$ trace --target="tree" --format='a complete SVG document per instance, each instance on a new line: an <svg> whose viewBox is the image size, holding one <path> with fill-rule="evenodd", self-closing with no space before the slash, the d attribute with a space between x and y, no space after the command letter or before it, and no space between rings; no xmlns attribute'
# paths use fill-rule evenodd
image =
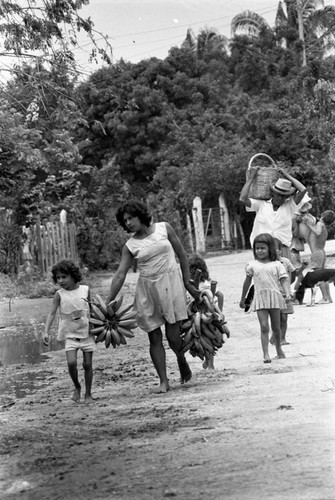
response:
<svg viewBox="0 0 335 500"><path fill-rule="evenodd" d="M302 66L307 66L307 53L315 58L315 49L317 45L321 56L331 47L334 48L335 40L335 6L330 6L324 7L324 0L285 0L286 8L286 14L283 8L281 0L278 6L274 29L277 33L279 40L284 40L284 46L288 47L293 43L302 51ZM262 30L267 29L271 29L264 19L257 14L251 11L246 11L233 18L231 26L233 35L240 33L246 33L250 36L259 36ZM295 44L298 38L300 45Z"/></svg>
<svg viewBox="0 0 335 500"><path fill-rule="evenodd" d="M111 64L111 56L112 50L107 37L96 31L91 18L85 19L79 15L81 7L88 4L90 0L28 0L12 1L0 0L0 15L1 19L0 30L3 40L4 49L0 56L14 58L19 64L23 61L40 59L49 64L57 67L65 65L72 70L75 65L74 48L78 47L77 33L84 31L93 45L90 55L90 60L96 60L99 55L107 64ZM96 40L96 33L106 44L105 48L101 47Z"/></svg>
<svg viewBox="0 0 335 500"><path fill-rule="evenodd" d="M209 56L213 56L214 53L218 52L222 52L227 53L228 45L228 38L218 33L218 31L214 28L203 28L196 37L191 29L187 30L186 38L182 44L181 48L188 49L194 53L198 59L204 59Z"/></svg>

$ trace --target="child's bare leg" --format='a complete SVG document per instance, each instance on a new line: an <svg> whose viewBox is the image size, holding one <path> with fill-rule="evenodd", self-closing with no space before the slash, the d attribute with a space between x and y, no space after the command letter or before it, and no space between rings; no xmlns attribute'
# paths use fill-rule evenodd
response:
<svg viewBox="0 0 335 500"><path fill-rule="evenodd" d="M319 285L319 287L322 293L322 299L323 300L319 301L319 304L331 303L333 302L332 299L330 292L330 288L329 283L323 283Z"/></svg>
<svg viewBox="0 0 335 500"><path fill-rule="evenodd" d="M257 314L260 325L261 333L261 342L263 354L263 359L264 363L270 363L271 361L269 353L269 327L268 314L268 310L264 309L262 309L257 311Z"/></svg>
<svg viewBox="0 0 335 500"><path fill-rule="evenodd" d="M271 322L271 326L273 333L275 344L278 359L279 358L285 358L285 355L281 347L281 339L280 318L280 309L270 309L269 312Z"/></svg>
<svg viewBox="0 0 335 500"><path fill-rule="evenodd" d="M214 358L213 354L208 354L207 366L208 370L212 370L216 369L214 367Z"/></svg>
<svg viewBox="0 0 335 500"><path fill-rule="evenodd" d="M92 397L91 392L93 377L93 369L92 364L93 352L83 352L83 365L85 381L85 403L90 403L94 401Z"/></svg>
<svg viewBox="0 0 335 500"><path fill-rule="evenodd" d="M288 322L288 314L282 313L280 315L280 321L281 339L281 345L287 345L289 344L286 339L287 328Z"/></svg>
<svg viewBox="0 0 335 500"><path fill-rule="evenodd" d="M78 379L77 358L77 350L69 350L71 351L66 351L66 354L68 366L68 370L71 378L75 387L74 392L72 397L73 401L78 402L80 401L81 390L81 386Z"/></svg>
<svg viewBox="0 0 335 500"><path fill-rule="evenodd" d="M166 337L168 341L170 347L176 355L179 369L181 378L180 379L181 383L187 382L192 378L192 373L190 368L186 360L184 353L181 351L182 347L182 339L180 335L180 322L172 324L166 323L165 327L166 329Z"/></svg>
<svg viewBox="0 0 335 500"><path fill-rule="evenodd" d="M166 393L169 389L169 384L167 376L166 367L166 354L164 349L161 329L158 328L148 333L150 344L149 350L152 361L160 380L159 393Z"/></svg>

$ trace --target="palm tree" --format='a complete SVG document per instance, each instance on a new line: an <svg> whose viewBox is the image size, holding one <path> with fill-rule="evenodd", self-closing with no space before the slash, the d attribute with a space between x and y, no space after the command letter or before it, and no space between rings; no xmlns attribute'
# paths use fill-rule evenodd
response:
<svg viewBox="0 0 335 500"><path fill-rule="evenodd" d="M239 34L245 34L251 36L258 37L262 29L271 29L271 28L264 18L258 14L249 10L247 10L239 14L238 14L232 19L231 26L232 35Z"/></svg>
<svg viewBox="0 0 335 500"><path fill-rule="evenodd" d="M324 0L284 0L286 8L286 13L283 7L283 3L279 0L274 30L289 28L293 28L297 30L299 39L302 46L302 66L307 66L307 49L312 49L316 45L323 49L323 53L329 48L335 46L335 6L330 6L324 7ZM271 29L265 20L259 15L250 11L246 11L234 17L231 24L232 34L242 33L246 33L250 36L259 36L262 29L267 28ZM284 46L286 47L288 41L284 39ZM306 47L306 41L310 44Z"/></svg>
<svg viewBox="0 0 335 500"><path fill-rule="evenodd" d="M206 28L201 30L196 37L191 29L187 30L186 38L182 44L182 48L187 48L196 54L198 59L203 59L205 55L215 51L219 51L226 52L228 47L228 39L224 36L218 33L218 31L214 28Z"/></svg>

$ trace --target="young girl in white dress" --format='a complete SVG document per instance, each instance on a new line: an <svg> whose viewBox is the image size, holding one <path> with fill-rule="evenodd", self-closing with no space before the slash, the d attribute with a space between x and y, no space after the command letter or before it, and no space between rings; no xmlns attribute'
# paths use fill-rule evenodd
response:
<svg viewBox="0 0 335 500"><path fill-rule="evenodd" d="M255 292L252 309L257 312L261 333L261 341L263 353L263 359L264 363L271 363L271 359L269 353L269 317L278 358L286 358L282 349L281 344L280 313L290 299L290 290L289 286L288 275L282 263L277 260L276 246L274 238L269 234L262 233L255 238L253 245L253 251L255 260L250 262L246 266L246 277L243 285L240 303L240 307L244 309L245 305L245 298L251 284L252 279L254 282Z"/></svg>
<svg viewBox="0 0 335 500"><path fill-rule="evenodd" d="M166 368L166 355L163 343L161 327L165 326L166 337L169 345L176 355L179 367L181 383L189 382L192 375L190 368L181 350L182 344L180 333L180 323L183 319L187 319L186 290L194 297L198 297L200 293L190 281L189 265L186 253L179 238L168 222L151 223L151 217L145 204L138 200L132 200L121 206L116 215L118 222L127 232L132 233L132 237L127 241L122 250L121 262L113 278L107 302L115 299L123 284L127 273L135 257L138 263L139 276L136 287L134 305L137 320L139 327L148 333L150 345L150 356L160 380L159 392L164 393L170 389ZM176 254L179 260L177 264Z"/></svg>

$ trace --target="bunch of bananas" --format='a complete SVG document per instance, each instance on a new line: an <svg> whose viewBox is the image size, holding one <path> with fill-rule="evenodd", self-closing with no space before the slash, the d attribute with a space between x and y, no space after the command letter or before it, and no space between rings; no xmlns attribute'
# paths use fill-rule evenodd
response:
<svg viewBox="0 0 335 500"><path fill-rule="evenodd" d="M229 339L230 335L229 327L227 327L224 314L214 302L214 297L212 292L206 289L201 292L199 300L192 300L188 305L188 319L181 325L182 333L181 335L183 340L182 350L185 354L188 350L193 357L198 356L201 360L208 359L209 354L215 355L217 351L224 343L224 333Z"/></svg>
<svg viewBox="0 0 335 500"><path fill-rule="evenodd" d="M126 338L133 338L134 336L132 329L137 327L137 323L135 317L135 312L131 311L133 304L122 307L123 298L122 294L119 298L112 301L107 305L99 295L96 295L96 300L90 301L90 334L96 335L95 343L104 342L107 349L111 345L114 347L127 344Z"/></svg>

